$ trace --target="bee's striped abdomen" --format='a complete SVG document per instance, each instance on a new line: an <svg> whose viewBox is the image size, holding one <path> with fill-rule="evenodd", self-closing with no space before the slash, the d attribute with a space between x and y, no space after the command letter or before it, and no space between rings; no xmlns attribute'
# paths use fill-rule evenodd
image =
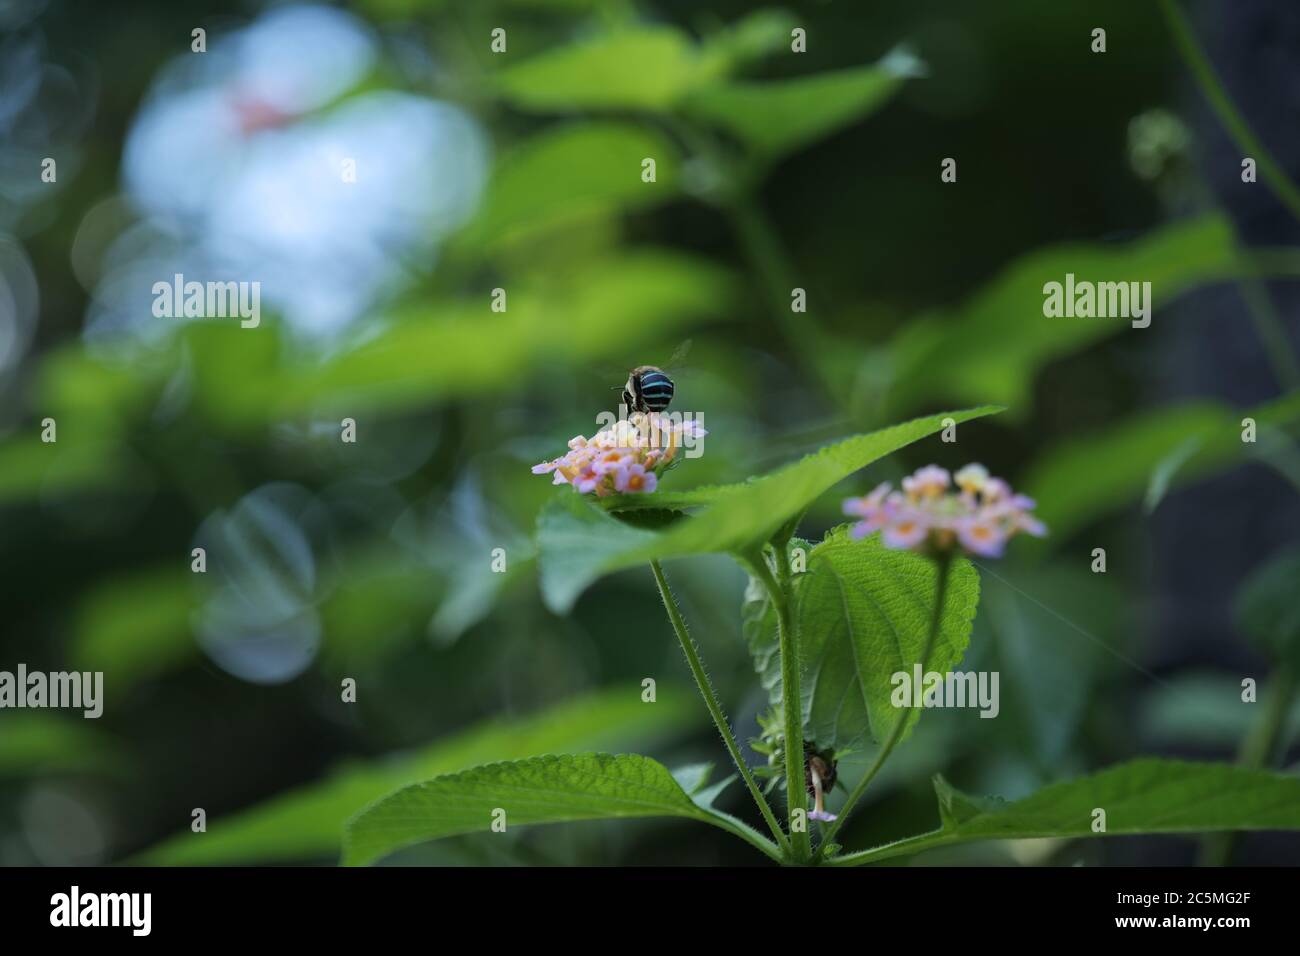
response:
<svg viewBox="0 0 1300 956"><path fill-rule="evenodd" d="M674 393L674 385L671 379L664 373L656 369L642 373L637 383L639 387L640 396L647 410L655 412L661 411L669 405Z"/></svg>

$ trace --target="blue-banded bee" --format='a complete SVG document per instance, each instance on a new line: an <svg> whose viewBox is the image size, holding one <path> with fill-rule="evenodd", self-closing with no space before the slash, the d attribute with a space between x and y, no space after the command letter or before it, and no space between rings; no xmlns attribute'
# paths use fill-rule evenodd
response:
<svg viewBox="0 0 1300 956"><path fill-rule="evenodd" d="M671 401L674 393L674 383L663 370L655 366L643 365L632 370L622 391L622 402L630 411L646 413L651 412L660 412L667 408Z"/></svg>
<svg viewBox="0 0 1300 956"><path fill-rule="evenodd" d="M667 408L674 396L675 388L674 382L664 368L652 365L641 365L631 370L622 391L622 403L630 412L657 413ZM687 339L680 344L665 367L676 372L682 367L682 363L691 348L691 340Z"/></svg>

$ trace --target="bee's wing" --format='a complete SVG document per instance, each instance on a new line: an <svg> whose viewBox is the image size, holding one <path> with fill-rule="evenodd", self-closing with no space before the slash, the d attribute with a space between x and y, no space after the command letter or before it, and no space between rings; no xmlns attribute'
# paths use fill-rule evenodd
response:
<svg viewBox="0 0 1300 956"><path fill-rule="evenodd" d="M686 357L690 350L693 339L686 339L677 346L668 362L663 367L669 370L678 369L682 367Z"/></svg>
<svg viewBox="0 0 1300 956"><path fill-rule="evenodd" d="M603 363L593 368L588 371L589 376L603 382L607 383L609 388L613 390L621 390L625 385L629 376L629 368L613 364Z"/></svg>

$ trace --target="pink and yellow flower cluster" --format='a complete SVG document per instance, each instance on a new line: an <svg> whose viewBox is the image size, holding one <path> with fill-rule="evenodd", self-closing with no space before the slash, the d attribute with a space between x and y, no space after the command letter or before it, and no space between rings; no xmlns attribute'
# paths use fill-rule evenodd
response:
<svg viewBox="0 0 1300 956"><path fill-rule="evenodd" d="M970 554L988 557L1000 557L1008 540L1021 532L1040 537L1046 534L1045 526L1031 515L1036 503L1026 496L1014 493L1005 481L991 476L981 464L969 464L954 474L934 465L923 467L902 481L902 491L891 490L890 483L883 483L865 497L847 499L843 506L845 514L861 519L851 528L851 536L860 538L878 531L886 547L932 553L948 551L958 546Z"/></svg>
<svg viewBox="0 0 1300 956"><path fill-rule="evenodd" d="M578 493L598 495L652 493L662 473L679 459L677 453L683 444L683 438L700 439L708 433L693 420L675 422L663 415L634 413L628 418L598 432L590 439L578 435L569 441L569 452L559 458L533 466L533 474L553 473L553 484L570 484Z"/></svg>

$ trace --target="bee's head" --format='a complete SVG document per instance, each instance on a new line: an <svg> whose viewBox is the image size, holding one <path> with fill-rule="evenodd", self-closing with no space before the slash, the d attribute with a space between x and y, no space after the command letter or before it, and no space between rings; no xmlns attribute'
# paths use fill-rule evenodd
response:
<svg viewBox="0 0 1300 956"><path fill-rule="evenodd" d="M637 396L639 392L636 381L639 370L633 370L629 375L627 380L622 390L621 399L623 406L627 409L629 413L638 410Z"/></svg>

